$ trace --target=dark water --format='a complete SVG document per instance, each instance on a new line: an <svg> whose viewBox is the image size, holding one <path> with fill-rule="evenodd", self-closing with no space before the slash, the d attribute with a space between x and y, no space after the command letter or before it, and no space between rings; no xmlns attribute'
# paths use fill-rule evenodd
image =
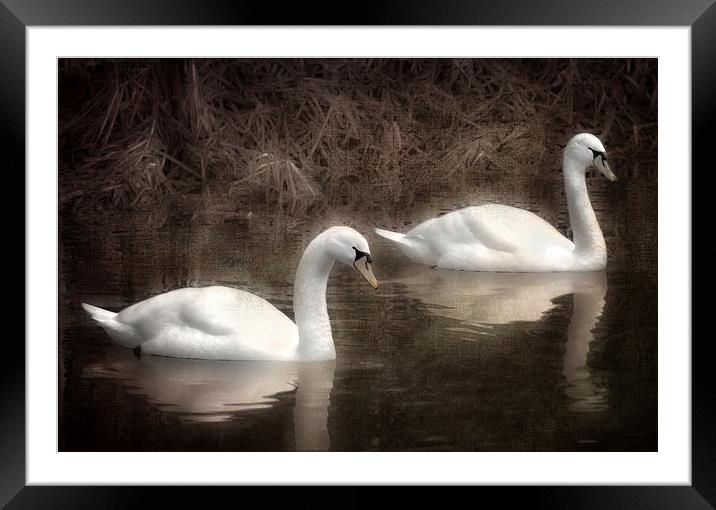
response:
<svg viewBox="0 0 716 510"><path fill-rule="evenodd" d="M60 305L60 450L407 450L492 451L657 450L657 291L655 267L626 268L621 262L638 251L618 237L620 222L603 222L610 250L610 269L608 273L546 274L476 273L441 271L406 263L394 248L362 227L371 245L380 288L374 291L352 268L336 267L329 283L328 303L337 353L336 363L282 363L218 362L134 356L131 351L111 346L104 332L85 317L78 304L83 301L114 310L176 287L216 284L240 287L261 295L291 316L292 280L301 251L316 231L300 226L291 233L241 221L206 225L178 225L156 229L134 225L87 229L65 223L61 226ZM567 221L563 214L551 219L558 223ZM612 251L630 252L612 257Z"/></svg>

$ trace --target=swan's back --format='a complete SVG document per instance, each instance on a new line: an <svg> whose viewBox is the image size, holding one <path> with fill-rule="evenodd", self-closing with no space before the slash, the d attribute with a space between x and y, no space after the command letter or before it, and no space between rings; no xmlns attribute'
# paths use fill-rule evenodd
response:
<svg viewBox="0 0 716 510"><path fill-rule="evenodd" d="M135 328L143 340L142 352L177 357L188 357L208 359L281 359L284 354L289 358L298 344L298 332L295 324L285 314L257 295L234 288L214 286L209 287L177 289L151 298L126 308L117 315L116 320Z"/></svg>
<svg viewBox="0 0 716 510"><path fill-rule="evenodd" d="M547 247L569 250L573 249L573 243L562 235L549 223L532 212L523 209L497 204L467 207L424 222L408 232L407 236L413 238L422 238L436 245L479 243L488 249L512 253L523 251L541 250Z"/></svg>

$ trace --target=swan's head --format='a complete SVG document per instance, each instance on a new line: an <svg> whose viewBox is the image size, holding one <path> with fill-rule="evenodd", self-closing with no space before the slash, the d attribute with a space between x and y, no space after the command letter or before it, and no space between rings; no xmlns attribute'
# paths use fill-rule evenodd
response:
<svg viewBox="0 0 716 510"><path fill-rule="evenodd" d="M352 266L368 281L373 288L377 288L378 284L371 267L373 261L367 240L358 232L350 227L341 226L339 227L331 227L320 236L325 237L327 253L337 262L346 265Z"/></svg>
<svg viewBox="0 0 716 510"><path fill-rule="evenodd" d="M593 165L606 177L611 181L617 181L616 177L608 165L606 153L605 149L601 141L594 135L587 133L582 133L575 136L569 141L565 147L565 156L584 164L585 170L589 165Z"/></svg>

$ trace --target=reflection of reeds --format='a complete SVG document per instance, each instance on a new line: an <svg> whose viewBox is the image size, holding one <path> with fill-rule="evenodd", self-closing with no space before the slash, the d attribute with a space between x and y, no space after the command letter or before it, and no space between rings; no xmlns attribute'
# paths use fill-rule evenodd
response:
<svg viewBox="0 0 716 510"><path fill-rule="evenodd" d="M407 59L117 60L63 59L60 64L60 202L63 210L85 219L120 209L151 210L178 204L215 211L246 211L256 206L256 198L298 215L314 204L376 210L433 189L446 188L486 174L536 176L544 167L558 164L558 144L582 129L602 136L616 160L628 153L632 168L620 165L620 179L637 173L636 161L654 167L656 140L656 60L585 60Z"/></svg>

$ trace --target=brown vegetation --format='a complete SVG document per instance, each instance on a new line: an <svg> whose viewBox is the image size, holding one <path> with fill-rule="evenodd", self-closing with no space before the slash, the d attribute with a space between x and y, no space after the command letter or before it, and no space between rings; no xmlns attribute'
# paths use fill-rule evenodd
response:
<svg viewBox="0 0 716 510"><path fill-rule="evenodd" d="M261 203L297 217L319 208L377 210L409 204L427 190L450 189L475 179L503 179L538 174L542 169L559 166L559 145L581 130L601 136L615 160L628 155L630 163L619 166L619 177L629 179L646 163L655 172L657 103L656 60L652 59L460 59L279 59L245 60L200 59L124 60L64 59L60 61L60 205L62 213L81 221L92 221L119 210L143 211L165 218L174 213L194 217L245 215Z"/></svg>

